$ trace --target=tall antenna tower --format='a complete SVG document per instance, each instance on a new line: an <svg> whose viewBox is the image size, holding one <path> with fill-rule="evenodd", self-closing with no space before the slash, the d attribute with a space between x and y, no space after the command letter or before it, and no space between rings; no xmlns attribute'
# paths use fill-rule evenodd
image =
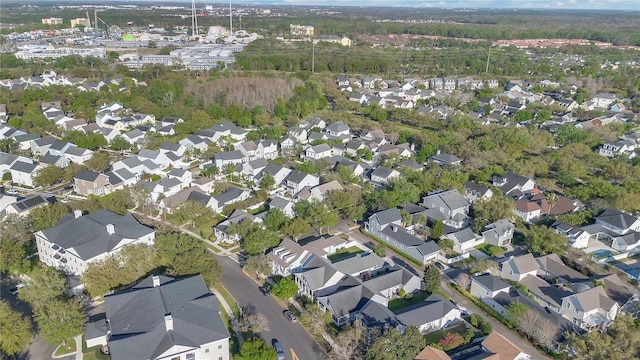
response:
<svg viewBox="0 0 640 360"><path fill-rule="evenodd" d="M199 35L198 29L197 18L195 3L195 0L192 0L192 36L195 37Z"/></svg>
<svg viewBox="0 0 640 360"><path fill-rule="evenodd" d="M229 2L230 16L229 14L230 26L230 36L234 35L233 34L232 19L232 5L231 0Z"/></svg>

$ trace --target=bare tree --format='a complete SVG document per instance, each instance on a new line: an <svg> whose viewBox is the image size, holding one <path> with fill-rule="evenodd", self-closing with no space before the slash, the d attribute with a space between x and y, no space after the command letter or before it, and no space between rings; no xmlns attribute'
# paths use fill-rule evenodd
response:
<svg viewBox="0 0 640 360"><path fill-rule="evenodd" d="M363 335L363 327L356 321L341 331L334 340L332 350L329 355L331 360L350 360L362 351Z"/></svg>
<svg viewBox="0 0 640 360"><path fill-rule="evenodd" d="M460 287L461 287L465 290L469 290L469 288L471 284L470 276L466 273L461 273L456 277L456 281Z"/></svg>
<svg viewBox="0 0 640 360"><path fill-rule="evenodd" d="M520 329L522 331L529 337L533 337L537 329L538 323L541 317L540 313L534 310L529 309L524 313L520 316L517 322Z"/></svg>
<svg viewBox="0 0 640 360"><path fill-rule="evenodd" d="M537 323L536 330L534 334L535 339L541 344L549 348L557 335L559 331L559 327L556 323L549 319L541 316Z"/></svg>
<svg viewBox="0 0 640 360"><path fill-rule="evenodd" d="M265 315L256 311L254 306L246 306L242 308L242 316L238 325L239 326L239 330L248 334L250 338L253 338L255 334L259 334L263 331L269 331L269 324L267 319Z"/></svg>

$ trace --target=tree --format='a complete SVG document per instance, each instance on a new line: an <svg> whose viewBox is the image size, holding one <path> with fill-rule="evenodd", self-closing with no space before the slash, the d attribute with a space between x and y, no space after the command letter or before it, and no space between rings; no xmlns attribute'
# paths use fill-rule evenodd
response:
<svg viewBox="0 0 640 360"><path fill-rule="evenodd" d="M110 147L114 150L126 150L131 149L132 146L131 143L124 139L122 136L118 135L112 139L110 143Z"/></svg>
<svg viewBox="0 0 640 360"><path fill-rule="evenodd" d="M438 220L436 220L433 225L430 234L432 238L437 240L439 239L443 236L444 230L444 225L442 221Z"/></svg>
<svg viewBox="0 0 640 360"><path fill-rule="evenodd" d="M270 173L266 173L262 178L260 181L260 187L265 190L270 191L274 188L275 184L275 180L272 174Z"/></svg>
<svg viewBox="0 0 640 360"><path fill-rule="evenodd" d="M275 284L274 284L270 291L274 295L280 299L285 301L292 297L296 294L298 290L298 286L294 280L290 278L283 278Z"/></svg>
<svg viewBox="0 0 640 360"><path fill-rule="evenodd" d="M68 182L73 181L73 179L77 174L80 171L85 169L87 168L83 165L75 163L71 163L64 169L64 173L63 180Z"/></svg>
<svg viewBox="0 0 640 360"><path fill-rule="evenodd" d="M262 254L258 254L256 255L249 255L246 259L244 265L244 269L249 272L253 272L257 276L261 274L266 275L271 274L272 270L269 260L266 255Z"/></svg>
<svg viewBox="0 0 640 360"><path fill-rule="evenodd" d="M65 204L57 202L32 209L29 214L29 219L31 223L32 231L36 232L42 230L50 228L56 225L65 215L69 213L69 209Z"/></svg>
<svg viewBox="0 0 640 360"><path fill-rule="evenodd" d="M308 222L302 217L297 216L293 219L289 220L283 227L283 233L290 236L294 241L298 241L300 236L310 233L310 226Z"/></svg>
<svg viewBox="0 0 640 360"><path fill-rule="evenodd" d="M510 201L504 197L499 195L495 195L489 200L481 199L472 204L471 210L471 214L474 220L473 229L475 233L480 233L485 226L501 219L511 219L513 216L514 205L513 201Z"/></svg>
<svg viewBox="0 0 640 360"><path fill-rule="evenodd" d="M424 283L424 290L428 292L433 293L437 291L440 287L442 277L440 271L436 266L432 265L428 265L424 271L424 275L423 279Z"/></svg>
<svg viewBox="0 0 640 360"><path fill-rule="evenodd" d="M64 299L67 286L66 279L62 272L52 267L47 267L40 270L34 271L30 274L30 278L25 282L26 286L19 291L18 296L21 300L28 302L34 310L48 306L51 302L57 299Z"/></svg>
<svg viewBox="0 0 640 360"><path fill-rule="evenodd" d="M517 325L521 316L527 311L528 311L528 307L524 304L516 301L511 303L506 307L506 314L509 319L510 320L515 324Z"/></svg>
<svg viewBox="0 0 640 360"><path fill-rule="evenodd" d="M454 349L458 347L464 343L464 339L461 335L457 333L447 332L443 338L442 338L438 341L438 345L442 346L442 347L444 351L448 351Z"/></svg>
<svg viewBox="0 0 640 360"><path fill-rule="evenodd" d="M538 321L537 325L537 329L533 337L541 344L546 347L550 347L558 334L560 328L559 325L550 319L545 317L543 317Z"/></svg>
<svg viewBox="0 0 640 360"><path fill-rule="evenodd" d="M280 239L277 234L272 231L258 227L256 227L243 237L242 241L242 245L246 252L251 255L259 254L263 253L269 248L279 245Z"/></svg>
<svg viewBox="0 0 640 360"><path fill-rule="evenodd" d="M412 217L410 213L405 210L400 210L401 220L402 223L405 227L411 224L412 222Z"/></svg>
<svg viewBox="0 0 640 360"><path fill-rule="evenodd" d="M326 203L315 200L311 201L301 201L296 204L296 214L309 220L309 222L319 234L323 233L322 229L325 227L335 226L338 222L338 212L333 209L329 209Z"/></svg>
<svg viewBox="0 0 640 360"><path fill-rule="evenodd" d="M255 311L255 308L251 307L243 307L242 316L239 324L242 331L249 333L251 339L255 334L259 334L263 331L269 331L269 326L268 321L265 315L261 313Z"/></svg>
<svg viewBox="0 0 640 360"><path fill-rule="evenodd" d="M374 247L374 253L380 257L384 257L386 254L386 248L384 245L380 244L376 244Z"/></svg>
<svg viewBox="0 0 640 360"><path fill-rule="evenodd" d="M154 241L154 247L159 264L169 267L169 274L179 276L201 274L204 280L209 286L213 286L219 282L222 277L223 270L222 267L202 242L186 234L169 233L157 235Z"/></svg>
<svg viewBox="0 0 640 360"><path fill-rule="evenodd" d="M193 227L197 227L201 222L206 221L215 217L214 211L210 208L203 205L199 202L193 200L189 200L183 204L175 211L175 215L183 222L187 222Z"/></svg>
<svg viewBox="0 0 640 360"><path fill-rule="evenodd" d="M319 304L315 303L310 303L305 306L306 311L301 314L300 319L305 328L309 330L312 334L317 335L322 334L326 329L326 325L332 322L331 313L327 311L323 311Z"/></svg>
<svg viewBox="0 0 640 360"><path fill-rule="evenodd" d="M60 168L53 165L49 165L49 166L42 168L36 172L35 178L34 176L33 181L34 186L42 186L54 184L59 182L63 180L64 176L64 171Z"/></svg>
<svg viewBox="0 0 640 360"><path fill-rule="evenodd" d="M234 359L239 360L277 360L277 354L275 350L267 345L262 339L258 338L253 339L248 341L244 341L241 348L240 353L234 356Z"/></svg>
<svg viewBox="0 0 640 360"><path fill-rule="evenodd" d="M11 356L21 352L30 342L32 337L31 322L20 313L12 310L9 304L4 300L0 300L0 351L7 355Z"/></svg>
<svg viewBox="0 0 640 360"><path fill-rule="evenodd" d="M533 254L539 255L553 253L562 253L566 246L567 238L557 233L549 227L541 225L532 225L522 232L525 234L525 244Z"/></svg>
<svg viewBox="0 0 640 360"><path fill-rule="evenodd" d="M0 222L0 272L11 271L17 272L21 271L28 267L28 261L25 259L27 255L27 248L32 238L32 233L29 226L29 222L26 217L22 217L16 214L8 214Z"/></svg>
<svg viewBox="0 0 640 360"><path fill-rule="evenodd" d="M541 314L537 311L532 309L528 309L518 316L517 325L518 327L523 333L532 338L537 328L539 320L541 319Z"/></svg>
<svg viewBox="0 0 640 360"><path fill-rule="evenodd" d="M263 221L263 222L267 229L275 232L279 232L282 228L287 220L286 215L278 208L271 208L268 212Z"/></svg>
<svg viewBox="0 0 640 360"><path fill-rule="evenodd" d="M426 345L426 341L422 335L416 327L407 327L403 333L395 328L386 329L385 331L374 334L372 343L367 347L365 359L370 360L412 360Z"/></svg>
<svg viewBox="0 0 640 360"><path fill-rule="evenodd" d="M70 299L54 299L46 305L35 310L34 317L38 324L39 332L43 337L47 343L54 345L64 341L77 335L82 333L86 318L83 304L79 298L72 298Z"/></svg>
<svg viewBox="0 0 640 360"><path fill-rule="evenodd" d="M338 333L334 339L332 350L329 355L330 355L331 359L340 360L349 360L361 354L364 341L364 327L357 321L352 324L347 325Z"/></svg>
<svg viewBox="0 0 640 360"><path fill-rule="evenodd" d="M109 157L107 153L98 152L94 152L92 156L89 160L85 161L84 165L91 170L95 172L103 172L109 168L110 162Z"/></svg>
<svg viewBox="0 0 640 360"><path fill-rule="evenodd" d="M329 207L337 210L344 219L355 221L362 220L363 216L367 209L364 203L364 192L360 189L356 187L349 187L343 190L336 190L328 192L326 201Z"/></svg>

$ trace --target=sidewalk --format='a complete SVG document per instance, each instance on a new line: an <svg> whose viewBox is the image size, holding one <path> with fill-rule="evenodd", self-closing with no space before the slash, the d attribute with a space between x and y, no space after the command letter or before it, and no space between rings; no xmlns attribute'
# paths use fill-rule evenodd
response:
<svg viewBox="0 0 640 360"><path fill-rule="evenodd" d="M236 249L239 245L227 249L220 246L220 245L202 237L200 235L193 232L181 226L175 225L165 220L158 216L157 217L153 217L135 210L131 209L129 212L134 214L166 225L181 232L189 235L204 242L212 247L216 249L216 254L222 256L234 256L236 255L232 250Z"/></svg>
<svg viewBox="0 0 640 360"><path fill-rule="evenodd" d="M83 360L83 356L84 356L82 349L82 335L77 335L74 337L75 345L76 345L75 358L77 360ZM59 346L55 348L51 355L51 359L58 359L68 357L74 354L75 353L70 353L58 356L54 355L60 346L59 344Z"/></svg>
<svg viewBox="0 0 640 360"><path fill-rule="evenodd" d="M216 296L220 304L226 313L229 318L230 324L235 333L238 342L238 346L241 347L243 340L239 332L235 330L238 326L237 320L231 308L224 297L220 294L218 290L212 288L212 293ZM79 358L75 360L80 360Z"/></svg>

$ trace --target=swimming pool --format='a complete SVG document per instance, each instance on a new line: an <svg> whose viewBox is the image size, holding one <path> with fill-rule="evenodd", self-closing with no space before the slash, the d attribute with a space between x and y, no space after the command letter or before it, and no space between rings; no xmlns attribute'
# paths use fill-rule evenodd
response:
<svg viewBox="0 0 640 360"><path fill-rule="evenodd" d="M603 249L599 249L597 250L592 252L591 254L597 258L604 258L608 257L612 255L612 252L609 250Z"/></svg>

